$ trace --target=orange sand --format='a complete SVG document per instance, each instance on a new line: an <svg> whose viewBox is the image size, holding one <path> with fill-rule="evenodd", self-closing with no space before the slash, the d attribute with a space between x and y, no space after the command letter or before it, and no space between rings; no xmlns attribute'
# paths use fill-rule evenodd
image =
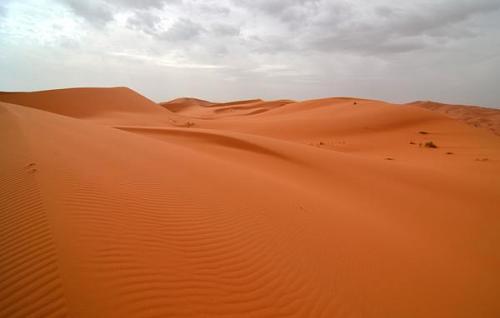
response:
<svg viewBox="0 0 500 318"><path fill-rule="evenodd" d="M126 88L98 89L87 88L27 93L0 93L0 136L3 148L0 158L0 317L462 317L499 317L500 309L500 138L487 129L477 128L416 105L394 105L378 101L347 98L333 98L300 102L255 100L220 104L193 99L179 99L159 105ZM422 145L430 140L438 146L435 150Z"/></svg>

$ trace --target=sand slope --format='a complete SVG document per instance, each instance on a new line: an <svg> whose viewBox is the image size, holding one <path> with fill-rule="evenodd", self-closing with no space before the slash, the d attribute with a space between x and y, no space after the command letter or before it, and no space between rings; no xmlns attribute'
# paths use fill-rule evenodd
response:
<svg viewBox="0 0 500 318"><path fill-rule="evenodd" d="M499 234L500 224L500 139L492 134L419 107L392 105L376 101L336 98L302 102L282 101L274 102L256 101L219 105L177 101L177 112L141 102L132 107L139 119L123 115L114 105L100 104L98 114L89 114L91 107L81 103L87 115L35 104L36 98L28 93L18 101L10 94L8 103L0 103L0 137L5 148L1 159L0 204L0 249L5 252L0 264L0 316L141 317L494 317L500 314ZM123 90L88 90L87 94L112 99L123 96ZM432 149L417 145L432 139L440 148ZM47 100L56 99L60 92L44 93ZM78 105L82 100L67 98L68 105ZM255 107L266 111L249 113Z"/></svg>

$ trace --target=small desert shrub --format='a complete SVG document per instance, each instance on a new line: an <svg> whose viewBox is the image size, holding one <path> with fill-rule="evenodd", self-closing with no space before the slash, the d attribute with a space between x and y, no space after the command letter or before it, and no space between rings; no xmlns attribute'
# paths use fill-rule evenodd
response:
<svg viewBox="0 0 500 318"><path fill-rule="evenodd" d="M455 153L451 152L446 152L447 155L453 155Z"/></svg>
<svg viewBox="0 0 500 318"><path fill-rule="evenodd" d="M419 131L419 134L425 135L430 134L428 132L424 131Z"/></svg>
<svg viewBox="0 0 500 318"><path fill-rule="evenodd" d="M408 144L415 145L415 142L411 141L412 142L408 142L410 143Z"/></svg>
<svg viewBox="0 0 500 318"><path fill-rule="evenodd" d="M438 148L437 145L436 145L431 141L426 142L424 145L426 148Z"/></svg>
<svg viewBox="0 0 500 318"><path fill-rule="evenodd" d="M192 122L188 121L185 125L187 126L185 127L189 127L188 128L193 126L196 125Z"/></svg>

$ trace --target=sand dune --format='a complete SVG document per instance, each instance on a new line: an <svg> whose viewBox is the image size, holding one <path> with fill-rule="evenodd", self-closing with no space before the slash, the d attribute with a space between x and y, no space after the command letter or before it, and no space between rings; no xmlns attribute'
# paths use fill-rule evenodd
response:
<svg viewBox="0 0 500 318"><path fill-rule="evenodd" d="M184 111L188 108L195 106L198 106L205 107L213 105L214 103L204 100L193 98L178 98L167 102L161 103L160 104L160 105L172 112L177 112Z"/></svg>
<svg viewBox="0 0 500 318"><path fill-rule="evenodd" d="M0 157L0 250L4 251L0 264L0 317L52 316L87 317L497 317L500 313L499 231L500 227L500 138L494 134L418 106L404 106L352 98L333 98L300 102L255 100L221 104L186 98L158 105L128 89L74 89L27 93L0 93L0 133L5 150ZM424 146L431 140L438 148Z"/></svg>
<svg viewBox="0 0 500 318"><path fill-rule="evenodd" d="M86 119L105 124L148 123L154 122L160 124L168 124L168 120L173 117L168 111L152 101L128 88L122 87L115 88L82 88L60 89L36 92L0 93L0 101L26 106L58 114L81 119Z"/></svg>
<svg viewBox="0 0 500 318"><path fill-rule="evenodd" d="M452 118L461 120L472 126L484 128L490 130L500 136L500 109L487 108L474 106L451 105L432 102L423 102L421 101L408 104L424 108L442 113Z"/></svg>
<svg viewBox="0 0 500 318"><path fill-rule="evenodd" d="M260 113L288 104L295 102L291 100L286 100L264 101L260 99L235 101L234 102L216 103L206 101L193 98L180 98L168 102L160 103L160 105L173 112L181 114L192 118L209 119L216 117L216 118L220 118L224 116L237 116L252 115Z"/></svg>

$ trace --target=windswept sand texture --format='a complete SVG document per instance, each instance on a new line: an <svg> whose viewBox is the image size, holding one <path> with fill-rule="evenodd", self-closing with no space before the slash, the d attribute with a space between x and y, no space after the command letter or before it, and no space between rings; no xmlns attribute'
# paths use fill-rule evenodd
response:
<svg viewBox="0 0 500 318"><path fill-rule="evenodd" d="M0 159L0 317L444 317L499 317L500 309L500 138L487 129L476 128L421 107L350 98L333 98L300 102L255 100L220 104L188 98L157 104L126 88L98 89L88 88L26 93L0 93L0 133L3 150ZM431 140L438 148L424 147Z"/></svg>

